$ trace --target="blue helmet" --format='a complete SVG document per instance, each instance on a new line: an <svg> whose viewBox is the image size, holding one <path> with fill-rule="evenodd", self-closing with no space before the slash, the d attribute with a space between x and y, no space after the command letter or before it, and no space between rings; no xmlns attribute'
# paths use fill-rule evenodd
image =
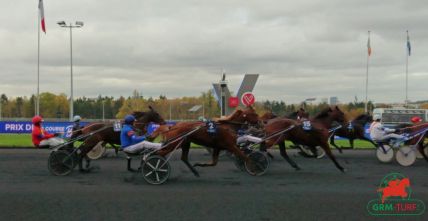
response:
<svg viewBox="0 0 428 221"><path fill-rule="evenodd" d="M124 119L125 123L126 124L131 124L136 120L134 116L132 115L127 115L127 117L126 115Z"/></svg>

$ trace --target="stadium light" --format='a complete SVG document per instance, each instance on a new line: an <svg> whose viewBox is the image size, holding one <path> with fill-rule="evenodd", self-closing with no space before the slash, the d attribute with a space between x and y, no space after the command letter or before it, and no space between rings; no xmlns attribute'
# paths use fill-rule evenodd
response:
<svg viewBox="0 0 428 221"><path fill-rule="evenodd" d="M72 29L75 28L80 28L83 26L83 22L81 21L76 21L74 26L70 22L70 25L66 25L66 22L64 21L60 21L56 23L61 27L70 29L70 65L71 69L70 73L71 77L71 86L70 103L70 107L69 120L72 121L73 119L74 112L73 99L73 67L72 48Z"/></svg>

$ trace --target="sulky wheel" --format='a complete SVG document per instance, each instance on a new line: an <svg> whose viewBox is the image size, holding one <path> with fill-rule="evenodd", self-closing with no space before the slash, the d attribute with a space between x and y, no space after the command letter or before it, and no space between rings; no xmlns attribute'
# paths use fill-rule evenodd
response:
<svg viewBox="0 0 428 221"><path fill-rule="evenodd" d="M56 150L58 151L53 151L50 155L48 161L48 168L50 172L54 175L59 176L63 176L67 175L72 172L73 169L75 165L74 158L73 154L67 151L63 150Z"/></svg>
<svg viewBox="0 0 428 221"><path fill-rule="evenodd" d="M233 158L234 165L240 170L243 171L247 170L245 168L245 161L239 157L234 155Z"/></svg>
<svg viewBox="0 0 428 221"><path fill-rule="evenodd" d="M423 150L426 156L428 156L428 146L424 146L424 150Z"/></svg>
<svg viewBox="0 0 428 221"><path fill-rule="evenodd" d="M378 147L376 151L376 155L379 161L383 163L387 163L391 162L394 157L394 152L393 148L388 145L383 145L384 148L386 152L386 154L381 147Z"/></svg>
<svg viewBox="0 0 428 221"><path fill-rule="evenodd" d="M245 167L247 171L250 175L259 176L263 175L267 170L270 164L269 160L266 153L259 151L255 151L251 153L247 156L250 158L250 162L245 162Z"/></svg>
<svg viewBox="0 0 428 221"><path fill-rule="evenodd" d="M87 153L87 157L92 160L96 160L102 157L106 151L105 144L103 141L100 141L93 147L91 151Z"/></svg>
<svg viewBox="0 0 428 221"><path fill-rule="evenodd" d="M403 146L397 151L396 155L396 159L399 164L403 166L409 166L413 164L415 162L416 158L416 154L414 150L409 146Z"/></svg>
<svg viewBox="0 0 428 221"><path fill-rule="evenodd" d="M170 165L166 159L164 157L156 155L154 155L147 157L147 158L142 164L142 166L141 171L144 178L148 183L157 185L158 184L162 184L167 181L170 175L170 169L171 171Z"/></svg>
<svg viewBox="0 0 428 221"><path fill-rule="evenodd" d="M232 159L234 163L234 164L238 169L242 171L246 171L245 165L245 161L241 158L235 155L232 155ZM242 151L244 155L248 156L249 154L253 152L251 149L245 148L241 148L241 153Z"/></svg>

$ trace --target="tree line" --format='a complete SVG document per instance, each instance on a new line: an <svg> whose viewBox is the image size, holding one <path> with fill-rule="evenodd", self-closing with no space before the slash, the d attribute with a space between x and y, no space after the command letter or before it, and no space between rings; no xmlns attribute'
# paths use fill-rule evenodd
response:
<svg viewBox="0 0 428 221"><path fill-rule="evenodd" d="M134 89L131 96L125 97L121 96L117 98L99 95L97 98L80 97L74 100L74 114L79 115L85 119L120 119L133 111L147 111L150 105L163 116L165 120L185 120L196 119L204 117L209 119L220 115L220 108L211 90L201 93L199 96L175 98L170 99L163 95L156 97L144 97ZM10 118L14 119L25 118L29 118L34 117L36 96L25 97L9 97L5 94L1 94L0 99L1 118ZM68 120L69 114L69 100L65 94L56 94L45 92L40 94L40 114L46 118ZM268 100L260 102L255 102L254 107L259 114L262 114L269 111L274 113L279 116L283 116L296 110L302 107L308 112L313 115L329 105L326 103L313 104L304 102L299 104L287 104L283 101ZM339 105L350 119L360 114L364 113L364 102L359 102L356 98L355 101ZM374 108L373 102L368 103L369 111ZM199 104L199 108L191 113L190 109ZM422 107L428 107L422 103Z"/></svg>

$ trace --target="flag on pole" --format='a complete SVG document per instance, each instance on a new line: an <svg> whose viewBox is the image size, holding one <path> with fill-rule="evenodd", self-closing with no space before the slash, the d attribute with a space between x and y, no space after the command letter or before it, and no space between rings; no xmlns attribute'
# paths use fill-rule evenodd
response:
<svg viewBox="0 0 428 221"><path fill-rule="evenodd" d="M46 33L45 20L44 13L43 0L39 0L39 4L38 6L40 13L41 25L42 31Z"/></svg>
<svg viewBox="0 0 428 221"><path fill-rule="evenodd" d="M368 52L368 56L370 56L372 51L371 49L370 42L370 37L369 35L367 44Z"/></svg>
<svg viewBox="0 0 428 221"><path fill-rule="evenodd" d="M407 42L408 56L412 55L411 54L411 46L408 33L407 34Z"/></svg>

